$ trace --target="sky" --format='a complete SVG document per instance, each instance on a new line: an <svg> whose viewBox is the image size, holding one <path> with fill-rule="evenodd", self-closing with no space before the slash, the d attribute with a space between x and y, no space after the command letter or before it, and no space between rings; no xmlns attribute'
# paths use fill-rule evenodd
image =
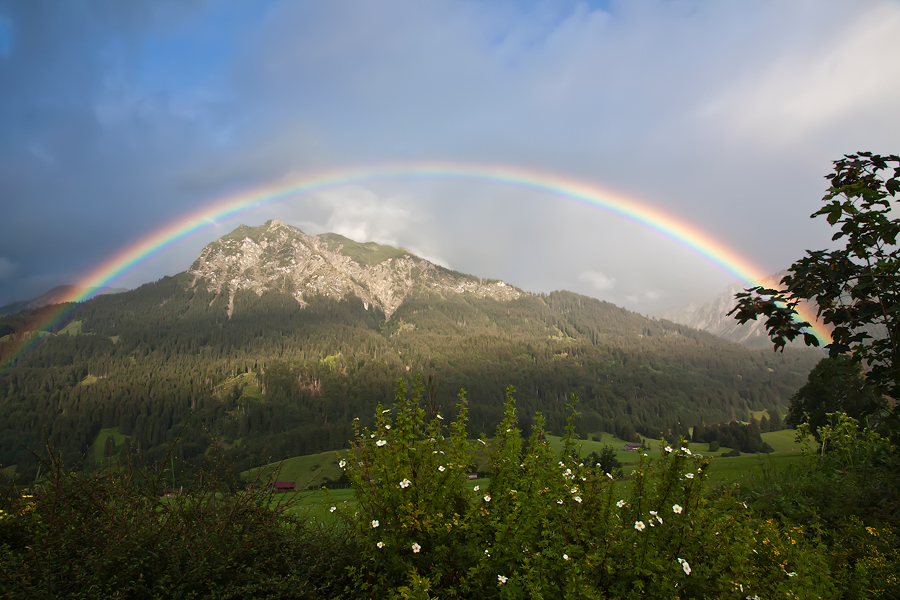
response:
<svg viewBox="0 0 900 600"><path fill-rule="evenodd" d="M820 207L832 161L857 151L900 154L900 0L730 0L527 1L523 0L233 1L0 0L0 305L36 296L57 285L75 282L143 237L234 194L338 169L377 169L382 165L429 161L512 167L579 181L686 222L768 274L785 269L806 251L830 247L831 232L825 221L808 217ZM333 231L354 239L402 247L444 266L540 293L564 288L646 313L715 296L736 279L736 274L662 232L559 195L483 180L403 177L353 181L222 219L121 274L111 285L132 288L187 269L205 245L242 223L256 226L274 217L312 234Z"/></svg>

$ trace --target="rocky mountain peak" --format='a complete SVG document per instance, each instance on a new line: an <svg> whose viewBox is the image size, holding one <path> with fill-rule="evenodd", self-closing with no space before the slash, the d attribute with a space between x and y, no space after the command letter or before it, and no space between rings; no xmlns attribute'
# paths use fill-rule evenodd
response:
<svg viewBox="0 0 900 600"><path fill-rule="evenodd" d="M304 298L319 294L338 299L352 293L362 299L366 308L378 308L388 320L408 295L416 290L440 294L468 293L503 301L521 297L525 293L501 281L488 281L444 269L405 250L370 242L360 243L335 233L311 236L278 220L271 220L257 227L243 225L205 247L188 271L193 277L191 287L202 286L218 295L227 293L229 318L234 310L234 296L238 290L250 290L259 295L266 291L275 290L289 293L302 305L306 305Z"/></svg>

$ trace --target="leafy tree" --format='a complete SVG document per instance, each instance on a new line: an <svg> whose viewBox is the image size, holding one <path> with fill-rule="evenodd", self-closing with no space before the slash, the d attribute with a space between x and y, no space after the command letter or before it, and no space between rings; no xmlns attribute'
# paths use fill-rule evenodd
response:
<svg viewBox="0 0 900 600"><path fill-rule="evenodd" d="M623 465L618 459L614 448L604 443L600 455L593 451L586 459L588 465L597 467L605 473L612 474L621 469Z"/></svg>
<svg viewBox="0 0 900 600"><path fill-rule="evenodd" d="M824 358L809 374L808 381L792 398L787 418L787 423L793 426L808 422L812 433L816 436L818 428L829 422L828 413L842 412L855 419L875 413L883 404L881 397L871 386L865 386L865 378L858 364L849 355Z"/></svg>
<svg viewBox="0 0 900 600"><path fill-rule="evenodd" d="M758 286L737 294L738 304L730 313L742 323L765 316L765 325L776 349L783 349L786 343L802 335L806 345L818 346L818 340L806 330L810 323L796 320L797 308L802 302L811 301L817 306L818 315L832 330L832 342L826 346L831 357L846 354L866 366L866 383L882 393L896 398L900 384L900 251L896 242L900 229L900 218L890 216L900 187L900 155L880 156L864 151L835 161L834 172L826 177L832 183L823 199L825 205L810 217L824 216L831 225L840 227L831 239L844 242L844 247L834 250L807 251L807 255L794 263L781 281L783 289L777 290Z"/></svg>

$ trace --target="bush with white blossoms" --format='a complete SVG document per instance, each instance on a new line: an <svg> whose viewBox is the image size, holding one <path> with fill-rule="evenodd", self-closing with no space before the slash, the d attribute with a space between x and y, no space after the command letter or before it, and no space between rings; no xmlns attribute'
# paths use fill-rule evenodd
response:
<svg viewBox="0 0 900 600"><path fill-rule="evenodd" d="M464 392L460 394L458 418L447 427L436 415L427 420L421 397L421 384L418 380L410 399L401 381L391 414L378 406L375 429L385 435L380 446L366 429L358 431L345 470L357 493L358 513L344 515L361 549L360 563L350 570L357 586L349 595L366 597L515 598L562 597L583 598L735 598L739 589L765 597L781 596L814 562L814 548L804 543L785 548L783 572L765 572L757 567L752 512L725 491L711 498L704 491L709 460L692 454L684 441L675 451L668 447L658 460L643 454L628 482L580 462L574 427L574 399L561 453L553 453L543 428L543 418L537 413L529 440L521 439L512 387L508 390L504 418L491 441L469 442L466 437L466 406ZM467 486L467 473L480 443L490 452L490 480L473 490ZM807 578L804 583L826 596L828 586Z"/></svg>

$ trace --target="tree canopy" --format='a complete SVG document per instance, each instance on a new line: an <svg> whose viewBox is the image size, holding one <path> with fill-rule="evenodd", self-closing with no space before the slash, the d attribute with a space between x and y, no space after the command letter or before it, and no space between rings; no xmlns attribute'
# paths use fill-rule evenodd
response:
<svg viewBox="0 0 900 600"><path fill-rule="evenodd" d="M816 305L818 316L831 330L832 341L826 347L831 357L845 354L864 366L866 384L883 394L896 398L900 381L900 363L897 356L900 343L900 249L897 245L900 222L892 213L900 185L900 155L881 156L866 151L834 161L834 172L826 176L830 183L822 208L810 218L825 217L831 225L839 228L831 240L843 242L843 247L832 250L807 251L806 256L795 262L781 281L782 290L756 286L736 295L738 305L729 313L742 323L764 316L766 327L776 349L783 349L787 342L801 336L807 345L819 346L817 338L806 330L811 323L797 319L799 304L809 301ZM892 421L897 419L896 408L887 408Z"/></svg>

